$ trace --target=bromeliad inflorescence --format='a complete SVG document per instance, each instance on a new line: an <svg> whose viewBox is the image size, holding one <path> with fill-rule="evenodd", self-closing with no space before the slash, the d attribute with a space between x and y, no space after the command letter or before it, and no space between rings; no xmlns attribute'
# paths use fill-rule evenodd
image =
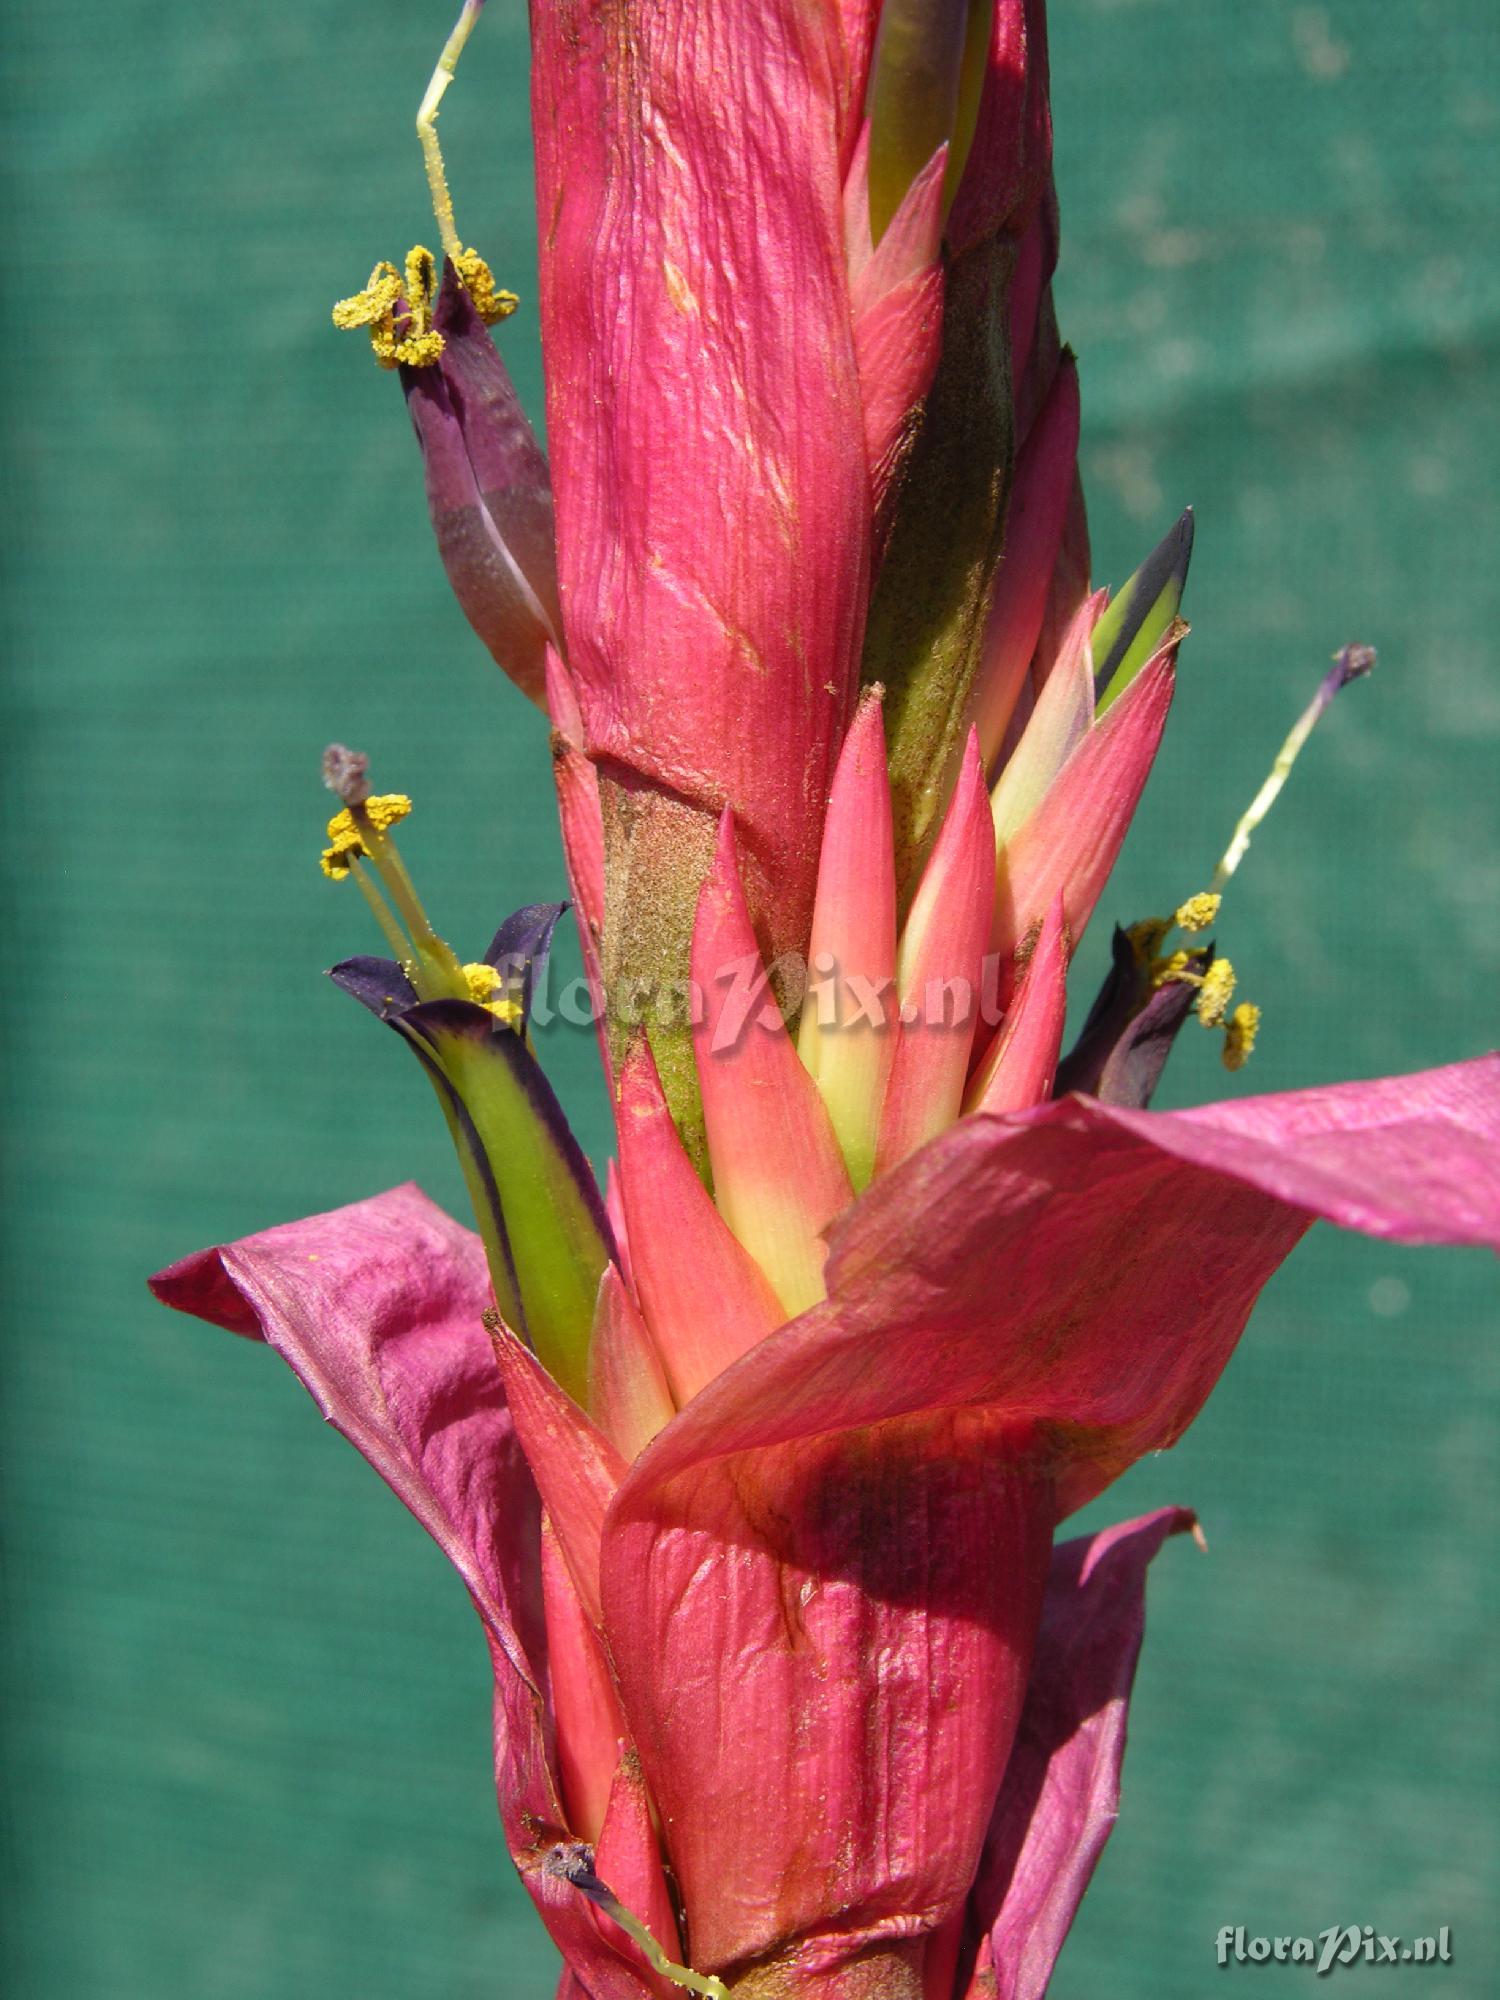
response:
<svg viewBox="0 0 1500 2000"><path fill-rule="evenodd" d="M1492 1058L1409 1077L1157 1113L1147 1108L1179 1029L1194 1012L1239 1068L1260 1020L1210 940L1225 888L1319 713L1374 654L1345 647L1204 889L1113 938L1109 976L1066 1055L1067 976L1145 787L1173 702L1193 519L1186 513L1119 592L1093 591L1078 466L1079 384L1051 305L1057 234L1042 0L533 0L533 80L549 467L486 328L509 304L457 237L434 121L480 1L468 0L418 121L445 254L384 267L337 314L401 372L447 576L492 656L548 715L566 864L601 1032L617 1152L601 1192L531 1046L532 999L563 903L522 909L467 963L433 930L396 845L407 797L371 792L364 758L335 747L324 872L361 888L391 955L344 960L332 976L409 1044L434 1087L466 1174L478 1238L409 1187L187 1259L152 1280L164 1300L275 1345L456 1563L484 1623L496 1674L496 1768L509 1851L567 1963L566 1996L666 2000L673 1984L742 2000L1038 2000L1114 1813L1147 1563L1193 1517L1176 1508L1053 1548L1057 1525L1190 1424L1228 1360L1259 1290L1317 1216L1402 1241L1500 1242L1500 1067Z"/></svg>

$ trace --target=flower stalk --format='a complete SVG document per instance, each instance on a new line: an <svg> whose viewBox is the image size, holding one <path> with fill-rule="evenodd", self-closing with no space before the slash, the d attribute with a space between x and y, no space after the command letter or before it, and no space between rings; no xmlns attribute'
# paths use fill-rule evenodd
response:
<svg viewBox="0 0 1500 2000"><path fill-rule="evenodd" d="M566 1963L562 1999L967 2000L1042 1992L1114 1815L1148 1564L1195 1517L1177 1508L1058 1544L1067 1517L1191 1424L1232 1354L1259 1291L1317 1218L1394 1241L1500 1245L1500 1060L1163 1113L1148 1108L1181 1028L1194 1013L1239 1069L1260 1023L1214 939L1224 891L1319 717L1374 653L1347 646L1288 738L1206 890L1113 936L1109 976L1066 1054L1068 974L1147 784L1175 696L1193 515L1187 511L1117 594L1090 587L1077 372L1051 303L1058 239L1042 0L534 0L532 71L550 462L526 420L489 330L514 304L458 237L435 122L481 0L467 0L418 114L444 260L417 249L336 310L402 378L447 579L476 634L548 720L566 860L601 1037L617 1150L601 1189L546 1078L530 1028L562 901L525 907L468 963L431 926L393 835L412 801L371 791L366 759L335 745L325 874L358 883L391 956L346 958L330 975L412 1049L440 1100L474 1206L476 1237L411 1186L185 1258L151 1281L165 1302L275 1347L456 1564L483 1622L496 1677L496 1774L508 1849Z"/></svg>

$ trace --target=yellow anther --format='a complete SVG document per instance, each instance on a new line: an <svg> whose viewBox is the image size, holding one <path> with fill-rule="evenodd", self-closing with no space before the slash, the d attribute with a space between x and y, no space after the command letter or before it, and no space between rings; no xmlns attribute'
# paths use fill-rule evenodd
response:
<svg viewBox="0 0 1500 2000"><path fill-rule="evenodd" d="M376 265L366 289L334 305L333 324L342 329L367 328L377 363L386 368L426 366L436 361L443 351L444 338L431 324L437 281L436 264L431 252L417 245L407 255L403 277L389 261Z"/></svg>
<svg viewBox="0 0 1500 2000"><path fill-rule="evenodd" d="M363 851L361 838L350 809L346 807L333 816L327 823L327 837L335 853L357 855Z"/></svg>
<svg viewBox="0 0 1500 2000"><path fill-rule="evenodd" d="M1236 982L1232 965L1226 958L1215 958L1203 976L1196 1006L1199 1020L1207 1028L1222 1026Z"/></svg>
<svg viewBox="0 0 1500 2000"><path fill-rule="evenodd" d="M432 253L423 245L415 245L407 253L404 270L405 294L412 312L420 312L425 319L430 317L438 286L437 262Z"/></svg>
<svg viewBox="0 0 1500 2000"><path fill-rule="evenodd" d="M326 833L329 844L321 856L322 871L332 880L343 880L349 875L351 861L364 857L366 848L359 819L363 819L376 833L381 833L408 815L412 808L410 797L400 794L371 796L356 808L343 808L328 821Z"/></svg>
<svg viewBox="0 0 1500 2000"><path fill-rule="evenodd" d="M1199 892L1186 900L1174 913L1174 920L1177 926L1189 934L1195 934L1205 929L1216 920L1220 907L1221 895L1210 892Z"/></svg>
<svg viewBox="0 0 1500 2000"><path fill-rule="evenodd" d="M524 1010L519 1000L507 991L506 982L493 966L483 962L463 965L462 972L468 988L470 999L509 1025L520 1026L524 1020Z"/></svg>
<svg viewBox="0 0 1500 2000"><path fill-rule="evenodd" d="M1252 1003L1241 1003L1235 1010L1225 1028L1225 1040L1222 1057L1226 1069L1236 1071L1243 1067L1253 1050L1261 1018L1261 1009Z"/></svg>
<svg viewBox="0 0 1500 2000"><path fill-rule="evenodd" d="M1151 985L1155 988L1167 983L1178 983L1200 984L1202 978L1200 967L1196 964L1193 952L1183 949L1153 961L1151 968Z"/></svg>
<svg viewBox="0 0 1500 2000"><path fill-rule="evenodd" d="M383 832L409 815L412 810L412 802L409 796L402 794L374 795L365 800L359 810L366 816L377 832Z"/></svg>
<svg viewBox="0 0 1500 2000"><path fill-rule="evenodd" d="M344 808L330 819L327 826L327 837L330 844L322 853L321 864L324 874L331 880L344 880L349 875L351 862L363 856L365 849L350 809Z"/></svg>
<svg viewBox="0 0 1500 2000"><path fill-rule="evenodd" d="M461 249L452 260L457 274L477 312L486 325L491 325L511 315L519 304L518 296L511 291L497 288L487 262L472 248Z"/></svg>
<svg viewBox="0 0 1500 2000"><path fill-rule="evenodd" d="M341 330L351 330L374 325L391 313L401 292L401 275L389 261L382 261L374 267L366 288L352 296L338 301L332 309L333 324Z"/></svg>

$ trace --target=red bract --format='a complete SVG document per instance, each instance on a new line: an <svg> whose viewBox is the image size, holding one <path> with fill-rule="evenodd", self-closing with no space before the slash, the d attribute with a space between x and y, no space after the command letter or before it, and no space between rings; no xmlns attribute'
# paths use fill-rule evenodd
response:
<svg viewBox="0 0 1500 2000"><path fill-rule="evenodd" d="M754 901L775 951L804 945L814 889L824 797L857 685L871 507L863 409L845 257L840 168L848 82L838 8L783 0L756 7L663 0L540 0L534 11L533 93L541 250L541 305L564 626L589 748L607 782L636 803L605 814L606 832L626 841L625 815L680 802L701 816L705 852L720 810L732 805L753 857Z"/></svg>
<svg viewBox="0 0 1500 2000"><path fill-rule="evenodd" d="M525 1401L509 1416L480 1315L489 1295L479 1243L410 1188L188 1259L153 1281L166 1302L271 1342L445 1549L475 1598L496 1658L498 1778L512 1853L584 1992L600 1997L654 1990L635 1948L542 1870L554 1842L594 1834L562 1802L568 1718L583 1713L583 1750L597 1760L580 1793L611 1800L596 1838L628 1849L609 1886L636 1913L665 1908L657 1871L669 1862L681 1905L681 1952L753 1993L922 1995L923 1962L960 1932L1019 1955L1007 1991L1037 1994L1106 1830L1138 1605L1072 1656L1066 1569L1047 1582L1053 1526L1135 1459L1181 1435L1222 1370L1260 1288L1318 1214L1393 1240L1500 1244L1500 1058L1419 1075L1163 1115L1068 1099L1024 1115L970 1117L877 1183L832 1230L827 1301L762 1340L703 1390L629 1467L509 1340L506 1379ZM547 1620L576 1638L548 1679L536 1487L551 1511L583 1609ZM1093 1673L1117 1706L1083 1745L1054 1725ZM1039 1791L1035 1734L1006 1769L1027 1708L1052 1714L1056 1777ZM640 1819L635 1773L660 1814L660 1843ZM1046 1802L1019 1835L1017 1790ZM619 1701L619 1735L586 1718Z"/></svg>
<svg viewBox="0 0 1500 2000"><path fill-rule="evenodd" d="M1192 517L1186 514L1118 594L1092 593L1077 468L1078 382L1050 309L1056 237L1041 0L535 0L533 85L558 611L554 616L547 477L464 290L484 267L454 243L434 324L425 251L339 310L404 367L449 570L476 626L532 693L544 673L564 839L615 1110L619 1165L600 1200L528 1035L557 905L520 911L470 965L433 933L394 842L406 795L371 793L364 758L335 748L325 872L364 889L396 960L346 960L335 976L409 1043L439 1092L479 1216L483 1245L409 1188L181 1262L152 1281L163 1300L274 1345L448 1553L475 1598L495 1660L498 1778L509 1847L567 1962L564 1996L632 2000L683 1985L751 2000L1037 2000L1112 1820L1147 1561L1191 1517L1174 1510L1053 1551L1057 1524L1197 1415L1266 1281L1316 1217L1400 1241L1500 1245L1500 1061L1157 1115L1146 1104L1190 1010L1244 1063L1259 1017L1200 933L1316 716L1374 655L1344 648L1205 892L1115 939L1111 974L1072 1052L1061 1055L1069 970L1149 776L1173 698Z"/></svg>

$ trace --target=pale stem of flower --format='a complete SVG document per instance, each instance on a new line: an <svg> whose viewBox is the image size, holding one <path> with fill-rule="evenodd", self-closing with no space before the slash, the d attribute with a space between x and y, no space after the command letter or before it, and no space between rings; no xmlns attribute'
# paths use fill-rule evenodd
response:
<svg viewBox="0 0 1500 2000"><path fill-rule="evenodd" d="M398 964L404 968L416 958L416 952L413 943L401 929L385 900L359 858L351 857L350 870Z"/></svg>
<svg viewBox="0 0 1500 2000"><path fill-rule="evenodd" d="M462 247L455 225L453 206L435 125L441 102L455 74L457 62L484 4L484 0L465 0L457 22L449 36L420 105L416 119L416 127L423 154L435 214L444 251L456 262Z"/></svg>
<svg viewBox="0 0 1500 2000"><path fill-rule="evenodd" d="M594 1874L594 1851L586 1843L570 1842L554 1846L543 1864L544 1872L572 1886L603 1911L635 1941L656 1972L678 1986L715 2000L731 2000L727 1987L717 1977L696 1972L669 1959L645 1925L619 1902L613 1891Z"/></svg>
<svg viewBox="0 0 1500 2000"><path fill-rule="evenodd" d="M1370 672L1376 661L1374 648L1350 643L1341 649L1312 701L1287 736L1273 764L1270 773L1239 822L1212 879L1211 892L1220 892L1238 867L1255 832L1276 801L1305 742L1339 690L1350 681Z"/></svg>
<svg viewBox="0 0 1500 2000"><path fill-rule="evenodd" d="M400 919L404 922L419 955L433 959L448 974L459 977L459 965L455 954L433 929L413 885L391 834L375 826L361 804L350 807L362 840Z"/></svg>

